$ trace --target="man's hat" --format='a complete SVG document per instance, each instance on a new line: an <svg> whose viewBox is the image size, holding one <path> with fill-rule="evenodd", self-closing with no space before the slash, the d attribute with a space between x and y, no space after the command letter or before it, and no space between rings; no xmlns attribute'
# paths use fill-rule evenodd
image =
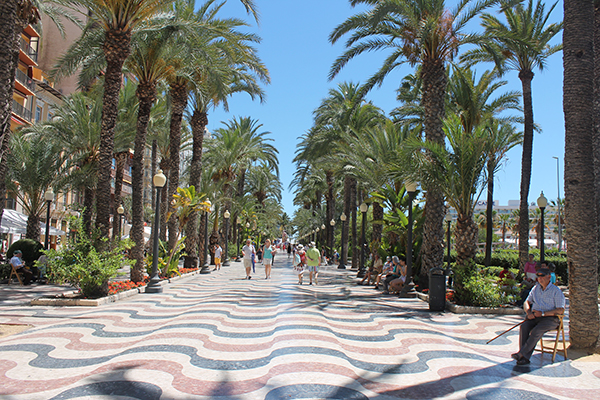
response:
<svg viewBox="0 0 600 400"><path fill-rule="evenodd" d="M309 246L311 247L315 247L316 245L316 243L314 242L310 242Z"/></svg>
<svg viewBox="0 0 600 400"><path fill-rule="evenodd" d="M539 276L546 276L551 275L551 273L549 269L547 268L540 268L537 272L536 274Z"/></svg>

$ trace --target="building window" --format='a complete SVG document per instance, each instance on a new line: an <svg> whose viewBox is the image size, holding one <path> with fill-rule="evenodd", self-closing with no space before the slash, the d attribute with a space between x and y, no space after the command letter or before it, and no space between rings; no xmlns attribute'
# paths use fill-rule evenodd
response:
<svg viewBox="0 0 600 400"><path fill-rule="evenodd" d="M40 106L36 106L35 115L35 123L39 123L41 121L42 117L42 107Z"/></svg>

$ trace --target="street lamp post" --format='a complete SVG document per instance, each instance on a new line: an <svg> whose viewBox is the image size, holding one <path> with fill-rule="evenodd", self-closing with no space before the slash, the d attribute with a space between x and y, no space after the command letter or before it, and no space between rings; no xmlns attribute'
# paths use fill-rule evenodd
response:
<svg viewBox="0 0 600 400"><path fill-rule="evenodd" d="M124 209L122 205L119 205L118 209L117 207L117 212L119 217L118 224L118 240L121 240L122 234L122 222L124 211Z"/></svg>
<svg viewBox="0 0 600 400"><path fill-rule="evenodd" d="M446 276L450 274L451 266L451 260L450 256L451 250L451 241L450 230L452 219L452 217L448 212L445 217L445 219L447 223L447 267L445 272Z"/></svg>
<svg viewBox="0 0 600 400"><path fill-rule="evenodd" d="M162 172L162 170L158 170L156 175L153 178L153 183L156 188L156 194L155 217L153 227L154 234L153 243L153 253L152 276L145 290L145 293L159 293L163 291L158 273L159 242L160 207L160 200L161 190L164 186L166 182L166 177Z"/></svg>
<svg viewBox="0 0 600 400"><path fill-rule="evenodd" d="M413 214L412 212L414 196L416 191L417 185L415 182L409 182L411 181L405 183L405 187L409 197L408 210L407 242L406 252L407 274L406 281L402 289L403 294L407 293L412 282L412 249L413 243L412 244Z"/></svg>
<svg viewBox="0 0 600 400"><path fill-rule="evenodd" d="M562 247L562 232L561 211L560 186L559 181L559 158L555 156L552 158L556 159L557 167L557 190L558 198L557 196L558 202L558 250L561 251Z"/></svg>
<svg viewBox="0 0 600 400"><path fill-rule="evenodd" d="M366 214L368 210L368 205L363 201L359 207L362 214L362 229L361 233L360 256L360 267L357 276L358 278L364 277L365 273L365 241L366 219Z"/></svg>
<svg viewBox="0 0 600 400"><path fill-rule="evenodd" d="M319 229L321 228L317 227L314 232L315 232L314 237L315 247L319 248L318 247L318 241L317 243L318 232L321 230Z"/></svg>
<svg viewBox="0 0 600 400"><path fill-rule="evenodd" d="M49 248L49 237L50 217L50 213L51 203L54 197L54 194L51 187L44 194L44 198L47 203L47 213L46 222L45 243L45 249L48 250Z"/></svg>
<svg viewBox="0 0 600 400"><path fill-rule="evenodd" d="M203 259L202 266L199 274L210 274L210 267L208 259L208 248L209 244L208 229L208 215L212 210L212 206L210 200L207 200L208 206L211 209L204 212L204 240Z"/></svg>
<svg viewBox="0 0 600 400"><path fill-rule="evenodd" d="M229 266L230 264L228 254L229 229L229 225L230 213L227 209L223 214L225 221L225 250L224 248L225 253L224 257L223 266Z"/></svg>
<svg viewBox="0 0 600 400"><path fill-rule="evenodd" d="M338 265L338 269L346 269L345 262L346 264L346 258L347 240L347 236L345 233L346 223L347 217L345 213L342 213L340 217L341 222L342 220L341 235L341 245L340 264Z"/></svg>
<svg viewBox="0 0 600 400"><path fill-rule="evenodd" d="M331 219L329 223L331 227L330 234L327 239L328 252L329 254L331 264L332 263L334 262L333 255L334 257L334 245L333 241L335 229L335 220Z"/></svg>
<svg viewBox="0 0 600 400"><path fill-rule="evenodd" d="M542 190L539 198L537 200L538 207L540 208L541 214L541 227L540 229L541 233L540 256L540 263L544 262L545 258L544 249L544 217L545 209L547 205L547 200L544 195Z"/></svg>

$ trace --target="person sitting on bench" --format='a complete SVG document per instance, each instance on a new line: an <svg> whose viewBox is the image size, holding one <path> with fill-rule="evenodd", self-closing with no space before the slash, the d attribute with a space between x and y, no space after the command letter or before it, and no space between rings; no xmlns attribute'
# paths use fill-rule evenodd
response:
<svg viewBox="0 0 600 400"><path fill-rule="evenodd" d="M23 284L26 285L30 284L33 274L30 269L26 267L22 259L22 254L21 250L15 250L13 253L13 257L11 258L10 263L15 269L19 273L23 274Z"/></svg>

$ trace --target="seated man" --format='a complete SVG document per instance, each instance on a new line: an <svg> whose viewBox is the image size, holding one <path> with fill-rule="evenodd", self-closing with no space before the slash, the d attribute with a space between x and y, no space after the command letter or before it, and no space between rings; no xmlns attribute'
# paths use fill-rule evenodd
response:
<svg viewBox="0 0 600 400"><path fill-rule="evenodd" d="M537 272L537 279L538 283L532 289L524 303L524 309L526 313L526 320L520 325L520 348L518 352L511 355L517 362L517 365L525 365L530 363L530 358L534 350L537 343L546 331L558 328L559 323L559 319L555 316L564 314L565 302L565 297L561 290L550 282L551 276L551 271L547 268L540 268Z"/></svg>
<svg viewBox="0 0 600 400"><path fill-rule="evenodd" d="M29 285L32 278L33 274L30 269L26 267L22 259L22 254L21 250L15 250L11 259L10 263L15 269L19 273L23 274L23 285Z"/></svg>
<svg viewBox="0 0 600 400"><path fill-rule="evenodd" d="M383 265L382 267L382 271L381 273L377 275L375 282L375 289L378 289L378 286L382 279L385 279L386 275L393 272L393 265L391 261L391 256L387 256L386 261Z"/></svg>

